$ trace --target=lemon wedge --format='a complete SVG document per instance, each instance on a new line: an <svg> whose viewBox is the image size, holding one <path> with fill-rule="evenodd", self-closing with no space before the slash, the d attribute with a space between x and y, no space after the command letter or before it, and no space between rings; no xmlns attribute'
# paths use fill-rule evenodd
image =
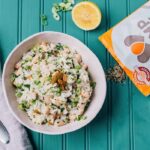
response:
<svg viewBox="0 0 150 150"><path fill-rule="evenodd" d="M73 9L72 12L72 18L75 24L80 28L87 31L88 30L92 30L96 28L100 25L101 19L102 17L101 12L97 5L95 3L91 2L81 2L77 4L76 4Z"/></svg>

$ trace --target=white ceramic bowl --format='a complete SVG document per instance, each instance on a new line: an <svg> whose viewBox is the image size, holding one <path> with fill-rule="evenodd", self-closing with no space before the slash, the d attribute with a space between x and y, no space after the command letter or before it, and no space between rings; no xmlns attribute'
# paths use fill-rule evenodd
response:
<svg viewBox="0 0 150 150"><path fill-rule="evenodd" d="M42 133L49 134L61 134L69 132L74 131L86 125L91 121L93 120L100 110L101 109L105 99L106 91L106 84L105 75L102 67L99 61L95 55L94 55L90 49L81 42L75 38L66 34L57 32L52 32L48 31L50 32L43 32L36 34L33 35L23 41L13 49L13 50L8 57L4 66L2 82L3 82L3 87L4 93L8 106L10 109L12 113L20 123L32 130ZM48 41L56 43L62 43L67 45L71 48L74 49L80 53L83 59L83 62L88 65L89 71L92 77L96 82L96 86L94 94L92 98L92 100L85 114L87 117L87 119L80 121L68 124L64 126L60 127L49 126L43 125L37 125L32 122L29 118L26 113L22 111L17 108L17 103L15 95L15 90L10 80L10 76L11 74L14 70L14 65L18 62L25 52L41 41Z"/></svg>

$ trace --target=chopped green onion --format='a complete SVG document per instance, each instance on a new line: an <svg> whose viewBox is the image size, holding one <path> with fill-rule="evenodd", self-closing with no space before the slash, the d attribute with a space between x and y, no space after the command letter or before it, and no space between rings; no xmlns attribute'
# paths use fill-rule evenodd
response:
<svg viewBox="0 0 150 150"><path fill-rule="evenodd" d="M20 92L16 92L16 97L20 98L22 95L22 93Z"/></svg>
<svg viewBox="0 0 150 150"><path fill-rule="evenodd" d="M54 13L53 16L54 19L58 21L60 20L60 17L58 13Z"/></svg>
<svg viewBox="0 0 150 150"><path fill-rule="evenodd" d="M33 100L31 102L33 106L36 102L36 100Z"/></svg>
<svg viewBox="0 0 150 150"><path fill-rule="evenodd" d="M78 96L81 92L81 89L79 88L76 89L76 93Z"/></svg>
<svg viewBox="0 0 150 150"><path fill-rule="evenodd" d="M15 73L12 73L10 77L11 82L13 82L14 81L16 77Z"/></svg>
<svg viewBox="0 0 150 150"><path fill-rule="evenodd" d="M26 87L30 89L30 84L24 84L24 87Z"/></svg>
<svg viewBox="0 0 150 150"><path fill-rule="evenodd" d="M61 110L62 113L64 110L64 108L60 108Z"/></svg>
<svg viewBox="0 0 150 150"><path fill-rule="evenodd" d="M72 104L71 105L72 107L76 107L78 103L79 102L74 101L70 103Z"/></svg>
<svg viewBox="0 0 150 150"><path fill-rule="evenodd" d="M71 4L72 5L71 3L66 3L64 7L64 10L67 11L72 10Z"/></svg>
<svg viewBox="0 0 150 150"><path fill-rule="evenodd" d="M26 111L26 109L29 109L30 105L26 102L28 101L21 101L23 102L18 105L19 109L24 110L22 111Z"/></svg>
<svg viewBox="0 0 150 150"><path fill-rule="evenodd" d="M21 89L23 84L15 84L16 87L20 89Z"/></svg>
<svg viewBox="0 0 150 150"><path fill-rule="evenodd" d="M38 50L40 53L44 50L40 47L39 46Z"/></svg>
<svg viewBox="0 0 150 150"><path fill-rule="evenodd" d="M76 118L77 121L85 120L87 117L82 115L78 115Z"/></svg>
<svg viewBox="0 0 150 150"><path fill-rule="evenodd" d="M39 70L35 72L38 74L36 75L40 76L41 75L41 71Z"/></svg>
<svg viewBox="0 0 150 150"><path fill-rule="evenodd" d="M53 13L55 13L61 11L61 8L58 3L54 4L53 3L52 12Z"/></svg>
<svg viewBox="0 0 150 150"><path fill-rule="evenodd" d="M51 81L51 77L49 75L47 78L47 81Z"/></svg>
<svg viewBox="0 0 150 150"><path fill-rule="evenodd" d="M77 82L79 85L81 83L81 79L78 79Z"/></svg>
<svg viewBox="0 0 150 150"><path fill-rule="evenodd" d="M30 66L24 66L23 68L26 70L31 70L32 67Z"/></svg>
<svg viewBox="0 0 150 150"><path fill-rule="evenodd" d="M47 52L49 58L51 55L53 54L51 52Z"/></svg>
<svg viewBox="0 0 150 150"><path fill-rule="evenodd" d="M92 81L90 84L90 86L94 89L96 86L96 82Z"/></svg>
<svg viewBox="0 0 150 150"><path fill-rule="evenodd" d="M43 14L42 16L41 14L41 18L42 24L44 26L48 25L47 16Z"/></svg>
<svg viewBox="0 0 150 150"><path fill-rule="evenodd" d="M38 88L41 88L42 86L42 84L40 82L38 85Z"/></svg>
<svg viewBox="0 0 150 150"><path fill-rule="evenodd" d="M72 10L74 2L74 0L64 0L64 2L57 3L53 5L52 10L51 9L53 16L53 18L58 21L60 20L60 16L59 16L58 12L63 11L68 11Z"/></svg>
<svg viewBox="0 0 150 150"><path fill-rule="evenodd" d="M79 99L80 98L76 97L72 100L71 105L72 107L76 107L78 103Z"/></svg>
<svg viewBox="0 0 150 150"><path fill-rule="evenodd" d="M58 43L55 47L55 49L59 50L63 50L63 45L60 43Z"/></svg>
<svg viewBox="0 0 150 150"><path fill-rule="evenodd" d="M39 85L40 83L40 81L38 80L36 80L35 79L34 84Z"/></svg>
<svg viewBox="0 0 150 150"><path fill-rule="evenodd" d="M32 60L32 56L29 56L23 61L27 62Z"/></svg>
<svg viewBox="0 0 150 150"><path fill-rule="evenodd" d="M64 3L68 3L75 4L75 1L73 0L64 0Z"/></svg>
<svg viewBox="0 0 150 150"><path fill-rule="evenodd" d="M25 109L23 105L21 104L19 104L18 107L20 110L25 111Z"/></svg>
<svg viewBox="0 0 150 150"><path fill-rule="evenodd" d="M59 89L58 87L57 92L61 93L61 91L62 91L60 87Z"/></svg>
<svg viewBox="0 0 150 150"><path fill-rule="evenodd" d="M74 69L80 70L82 68L80 67L82 66L78 65L74 67L76 68Z"/></svg>

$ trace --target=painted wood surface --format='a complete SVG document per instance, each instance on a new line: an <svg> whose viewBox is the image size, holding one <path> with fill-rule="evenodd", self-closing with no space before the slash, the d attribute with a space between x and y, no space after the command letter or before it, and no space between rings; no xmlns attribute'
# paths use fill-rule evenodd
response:
<svg viewBox="0 0 150 150"><path fill-rule="evenodd" d="M77 131L68 134L53 136L36 133L28 129L29 137L33 145L35 150L150 150L150 121L149 117L150 111L150 98L145 98L134 86L128 79L125 84L115 84L108 81L108 89L105 103L102 109L95 119L87 126ZM137 8L146 2L146 0L91 0L94 2L102 9L103 18L100 27L93 31L85 32L77 28L72 21L70 13L62 13L61 21L57 22L52 17L51 10L52 4L61 1L59 0L0 0L0 60L4 63L8 55L15 45L30 35L42 31L60 31L71 35L81 40L95 53L101 62L105 70L115 63L112 57L108 53L107 51L98 40L98 36L120 21ZM45 13L48 17L48 26L44 27L41 24L40 15ZM75 0L76 3L81 1L79 0Z"/></svg>

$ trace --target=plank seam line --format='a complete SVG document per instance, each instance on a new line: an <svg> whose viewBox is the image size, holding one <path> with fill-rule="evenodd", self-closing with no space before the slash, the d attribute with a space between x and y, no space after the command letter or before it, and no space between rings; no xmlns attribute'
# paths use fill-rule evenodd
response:
<svg viewBox="0 0 150 150"><path fill-rule="evenodd" d="M61 13L62 19L62 32L66 33L66 13L64 12ZM67 150L67 134L63 134L62 137L62 148L63 150ZM62 1L63 3L63 0Z"/></svg>
<svg viewBox="0 0 150 150"><path fill-rule="evenodd" d="M44 30L44 28L41 22L41 17L40 16L43 14L44 10L44 0L39 0L39 14L40 12L39 18L39 30L40 32ZM44 134L40 133L40 140L39 145L40 143L40 149L43 150L43 135Z"/></svg>
<svg viewBox="0 0 150 150"><path fill-rule="evenodd" d="M108 142L107 140L108 145L106 146L108 146L108 150L112 150L112 137L111 133L112 135L111 126L111 115L112 117L111 112L112 112L111 109L112 107L111 104L112 106L111 99L112 94L111 90L112 92L111 88L112 90L111 82L108 82L108 90L110 91L107 96L108 105L107 108L108 119L107 120L107 132L108 138L107 136ZM110 16L109 18L110 11L110 5L109 0L106 0L105 3L106 19L106 29L107 31L110 27ZM110 55L106 49L107 53L106 54L106 63L107 61L106 66L107 69L110 64Z"/></svg>
<svg viewBox="0 0 150 150"><path fill-rule="evenodd" d="M17 15L18 19L17 21L18 25L17 24L18 27L18 32L17 39L17 43L19 43L22 39L22 0L18 0L18 11L17 9L18 13L18 17Z"/></svg>
<svg viewBox="0 0 150 150"><path fill-rule="evenodd" d="M17 43L19 43L19 35L20 31L19 33L19 29L20 23L19 25L20 20L19 17L20 19L19 14L19 9L20 11L19 6L20 5L19 2L21 0L18 0L17 4L18 4L17 8L18 6L17 15Z"/></svg>
<svg viewBox="0 0 150 150"><path fill-rule="evenodd" d="M130 148L132 150L134 150L134 135L133 120L133 111L132 96L132 85L130 80L128 79L129 94L128 96L129 100L129 138L130 142L129 140ZM130 0L126 0L127 6L127 15L131 14L130 13Z"/></svg>
<svg viewBox="0 0 150 150"><path fill-rule="evenodd" d="M87 125L84 130L85 143L84 144L85 146L85 150L90 150L90 144L89 139L90 141L89 134L89 126ZM84 35L84 42L88 47L88 40L89 32L87 31L83 31Z"/></svg>

